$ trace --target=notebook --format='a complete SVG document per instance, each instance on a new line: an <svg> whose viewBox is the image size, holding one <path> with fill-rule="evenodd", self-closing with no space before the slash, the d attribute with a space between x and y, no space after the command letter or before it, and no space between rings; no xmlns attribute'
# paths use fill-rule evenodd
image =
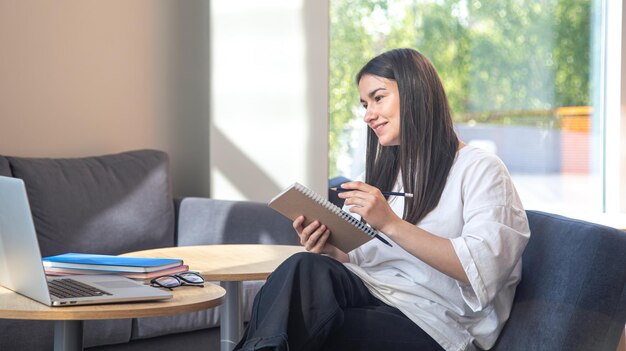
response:
<svg viewBox="0 0 626 351"><path fill-rule="evenodd" d="M305 186L296 182L284 190L269 201L268 205L272 208L293 221L300 215L305 215L304 227L317 219L329 228L331 232L328 242L346 253L360 246L374 238L379 238L383 243L392 246L379 236L379 232L373 228L362 222Z"/></svg>
<svg viewBox="0 0 626 351"><path fill-rule="evenodd" d="M65 276L61 278L47 279L45 275L34 225L24 183L21 179L0 176L0 285L46 305L53 306L64 306L88 304L96 304L167 299L173 297L170 292L142 284L127 278L115 275L87 275ZM70 291L66 285L76 285L80 296L69 296Z"/></svg>
<svg viewBox="0 0 626 351"><path fill-rule="evenodd" d="M78 253L66 253L60 255L44 257L43 262L44 267L85 269L104 270L120 272L126 272L147 273L182 266L183 260L179 259L140 257L119 256L109 255Z"/></svg>

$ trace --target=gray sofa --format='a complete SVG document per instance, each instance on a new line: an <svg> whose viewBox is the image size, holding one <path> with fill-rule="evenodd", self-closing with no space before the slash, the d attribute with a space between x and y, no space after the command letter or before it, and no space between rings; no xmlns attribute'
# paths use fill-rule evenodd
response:
<svg viewBox="0 0 626 351"><path fill-rule="evenodd" d="M224 201L201 198L172 199L167 155L158 151L144 150L104 156L78 159L43 159L0 157L0 175L19 177L25 180L43 256L72 251L114 254L143 249L176 245L245 243L297 244L291 223L261 203ZM615 351L626 319L626 234L619 230L536 211L527 211L532 235L523 257L523 277L517 291L510 318L493 350L597 350ZM218 314L213 310L167 317L84 322L84 346L90 350L219 350ZM52 322L0 320L0 350L52 350ZM251 300L263 282L247 282L244 288L245 311L249 314ZM362 323L363 335L380 332L368 330L368 323Z"/></svg>
<svg viewBox="0 0 626 351"><path fill-rule="evenodd" d="M43 257L66 252L79 252L115 254L145 249L174 246L228 243L298 244L290 222L261 203L224 201L201 198L174 199L172 195L170 174L168 170L168 157L164 152L153 150L140 150L111 155L84 158L62 159L30 158L0 156L0 175L18 177L25 182ZM219 350L219 307L207 311L163 317L100 321L85 321L84 326L84 348L91 350ZM48 321L0 320L0 350L53 350L53 323ZM244 283L244 317L248 319L252 300L263 282L253 281Z"/></svg>

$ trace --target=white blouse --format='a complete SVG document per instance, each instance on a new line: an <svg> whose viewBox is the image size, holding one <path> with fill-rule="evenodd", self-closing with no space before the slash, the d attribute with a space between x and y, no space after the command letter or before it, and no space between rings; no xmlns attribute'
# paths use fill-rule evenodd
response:
<svg viewBox="0 0 626 351"><path fill-rule="evenodd" d="M496 155L469 145L460 149L452 167L438 206L416 225L433 234L450 239L471 284L464 284L438 271L407 252L395 243L391 248L374 239L349 253L350 262L345 265L361 278L373 295L391 306L395 306L431 336L446 350L463 350L488 349L493 346L504 324L509 316L516 287L521 277L521 256L530 236L526 214L505 166ZM402 217L404 202L402 197L390 197L390 204L395 213ZM401 191L402 187L399 181L393 191Z"/></svg>

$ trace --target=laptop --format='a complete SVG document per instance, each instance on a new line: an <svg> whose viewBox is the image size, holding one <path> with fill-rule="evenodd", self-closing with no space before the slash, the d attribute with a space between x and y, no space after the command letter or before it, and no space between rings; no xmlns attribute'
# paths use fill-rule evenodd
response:
<svg viewBox="0 0 626 351"><path fill-rule="evenodd" d="M172 293L117 275L79 275L65 276L58 278L47 278L45 274L35 229L24 183L22 179L0 176L0 285L48 306L65 306L158 300L172 298ZM77 294L70 290L67 285L76 286Z"/></svg>

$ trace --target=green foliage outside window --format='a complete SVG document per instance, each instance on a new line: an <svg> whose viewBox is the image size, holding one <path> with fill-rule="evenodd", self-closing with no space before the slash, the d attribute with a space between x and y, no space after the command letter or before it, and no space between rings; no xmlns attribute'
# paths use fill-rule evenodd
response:
<svg viewBox="0 0 626 351"><path fill-rule="evenodd" d="M516 124L545 124L547 120L554 119L553 109L563 106L586 106L590 104L590 37L593 0L510 0L504 1L468 0L331 0L330 17L331 26L330 53L330 156L330 176L336 175L336 157L350 146L340 143L340 138L350 121L358 117L359 99L354 76L366 61L377 54L393 48L406 47L415 48L431 59L444 83L456 122L466 122Z"/></svg>

